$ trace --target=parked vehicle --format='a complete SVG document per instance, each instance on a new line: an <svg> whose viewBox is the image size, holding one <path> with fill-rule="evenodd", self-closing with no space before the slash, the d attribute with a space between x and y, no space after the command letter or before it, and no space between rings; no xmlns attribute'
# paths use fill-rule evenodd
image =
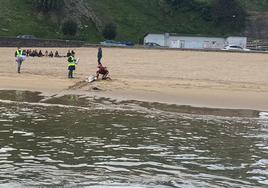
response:
<svg viewBox="0 0 268 188"><path fill-rule="evenodd" d="M122 46L120 47L134 46L134 43L129 41L118 42L113 40L107 40L102 42L99 44L106 46Z"/></svg>
<svg viewBox="0 0 268 188"><path fill-rule="evenodd" d="M19 35L15 38L28 39L37 39L35 36L31 35Z"/></svg>
<svg viewBox="0 0 268 188"><path fill-rule="evenodd" d="M156 43L152 42L148 42L144 44L145 46L154 47L160 47L160 45Z"/></svg>
<svg viewBox="0 0 268 188"><path fill-rule="evenodd" d="M225 46L222 50L233 51L251 51L248 49L240 47L242 46L232 45L227 45L229 46Z"/></svg>
<svg viewBox="0 0 268 188"><path fill-rule="evenodd" d="M128 46L134 46L134 43L130 41L125 41L123 42L120 43L127 45Z"/></svg>

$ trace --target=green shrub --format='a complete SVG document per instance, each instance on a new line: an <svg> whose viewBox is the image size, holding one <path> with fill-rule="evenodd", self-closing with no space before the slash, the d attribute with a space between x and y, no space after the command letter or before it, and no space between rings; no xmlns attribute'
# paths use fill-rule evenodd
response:
<svg viewBox="0 0 268 188"><path fill-rule="evenodd" d="M242 6L241 5L239 1L235 0L215 0L212 4L212 13L213 19L216 24L223 24L233 29L234 30L238 30L242 28L244 28L246 20L246 12Z"/></svg>
<svg viewBox="0 0 268 188"><path fill-rule="evenodd" d="M34 0L33 3L36 8L41 11L47 12L53 10L57 10L61 9L64 4L64 0Z"/></svg>
<svg viewBox="0 0 268 188"><path fill-rule="evenodd" d="M194 4L195 3L194 0L165 0L167 4L171 6L174 9L182 9L186 10L192 7Z"/></svg>
<svg viewBox="0 0 268 188"><path fill-rule="evenodd" d="M116 38L117 34L117 27L115 23L108 23L110 24L106 24L102 32L104 38L107 39L112 40Z"/></svg>
<svg viewBox="0 0 268 188"><path fill-rule="evenodd" d="M62 31L64 35L66 35L75 36L78 30L78 26L76 22L72 20L67 20L69 21L64 22L62 26Z"/></svg>

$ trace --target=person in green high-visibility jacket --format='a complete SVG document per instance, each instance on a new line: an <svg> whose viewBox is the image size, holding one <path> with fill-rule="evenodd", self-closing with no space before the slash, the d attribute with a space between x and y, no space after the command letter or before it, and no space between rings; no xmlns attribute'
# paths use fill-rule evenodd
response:
<svg viewBox="0 0 268 188"><path fill-rule="evenodd" d="M15 53L16 61L18 65L17 72L20 73L21 66L23 61L24 61L24 59L23 54L24 56L23 51L19 46Z"/></svg>
<svg viewBox="0 0 268 188"><path fill-rule="evenodd" d="M68 58L68 67L69 73L68 74L68 78L74 78L73 75L73 71L75 70L77 62L76 63L77 60L75 58L75 53L73 52Z"/></svg>

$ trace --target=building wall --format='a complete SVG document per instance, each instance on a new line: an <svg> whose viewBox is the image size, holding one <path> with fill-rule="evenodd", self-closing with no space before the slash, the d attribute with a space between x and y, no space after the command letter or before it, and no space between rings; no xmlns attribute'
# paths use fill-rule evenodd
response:
<svg viewBox="0 0 268 188"><path fill-rule="evenodd" d="M226 40L229 46L230 45L235 45L239 46L243 48L246 48L247 46L247 38L245 37L228 37Z"/></svg>
<svg viewBox="0 0 268 188"><path fill-rule="evenodd" d="M243 47L241 48L246 48L247 44L247 38L245 37L230 37L226 38L214 37L205 37L185 36L176 36L170 35L166 33L167 34L149 34L145 37L144 42L144 43L151 42L156 43L162 46L173 48L192 49L221 49L225 47L227 45L237 45Z"/></svg>
<svg viewBox="0 0 268 188"><path fill-rule="evenodd" d="M177 48L196 49L220 49L224 47L225 45L225 39L223 38L219 38L201 37L190 37L176 36L172 36L169 38L168 45L169 47L173 48Z"/></svg>
<svg viewBox="0 0 268 188"><path fill-rule="evenodd" d="M161 46L165 46L165 35L163 34L148 34L144 39L144 44L150 42L156 43L160 45Z"/></svg>

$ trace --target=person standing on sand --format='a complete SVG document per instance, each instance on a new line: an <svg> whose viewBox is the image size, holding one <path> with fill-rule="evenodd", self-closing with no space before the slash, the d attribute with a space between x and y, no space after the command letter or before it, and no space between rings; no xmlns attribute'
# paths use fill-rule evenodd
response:
<svg viewBox="0 0 268 188"><path fill-rule="evenodd" d="M102 54L102 48L100 46L98 49L97 59L98 57L98 64L100 65L101 64Z"/></svg>
<svg viewBox="0 0 268 188"><path fill-rule="evenodd" d="M71 79L69 78L74 78L73 75L73 71L75 70L77 62L75 58L75 53L74 52L72 53L71 54L68 58L68 71L69 69L68 78Z"/></svg>
<svg viewBox="0 0 268 188"><path fill-rule="evenodd" d="M20 73L21 66L23 61L24 61L23 55L23 51L19 46L17 50L15 53L16 61L18 65L17 70L18 73Z"/></svg>
<svg viewBox="0 0 268 188"><path fill-rule="evenodd" d="M68 49L67 56L65 57L70 57L71 55L70 49L69 51Z"/></svg>

